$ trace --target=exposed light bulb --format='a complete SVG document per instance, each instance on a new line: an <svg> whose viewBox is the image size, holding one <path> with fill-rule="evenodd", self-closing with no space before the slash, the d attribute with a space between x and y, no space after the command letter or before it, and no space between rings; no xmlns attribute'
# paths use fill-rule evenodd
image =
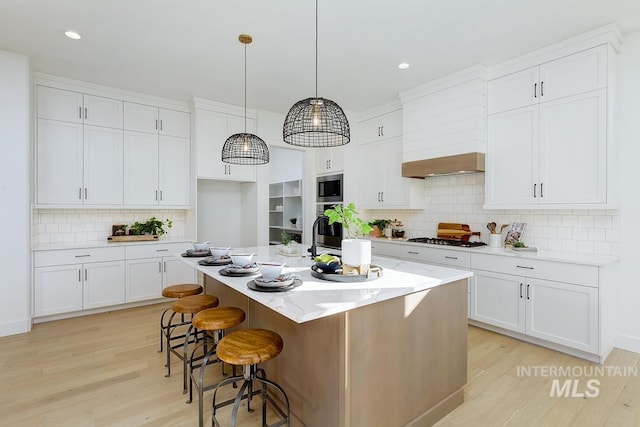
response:
<svg viewBox="0 0 640 427"><path fill-rule="evenodd" d="M246 135L244 136L243 137L243 152L248 152L248 143Z"/></svg>

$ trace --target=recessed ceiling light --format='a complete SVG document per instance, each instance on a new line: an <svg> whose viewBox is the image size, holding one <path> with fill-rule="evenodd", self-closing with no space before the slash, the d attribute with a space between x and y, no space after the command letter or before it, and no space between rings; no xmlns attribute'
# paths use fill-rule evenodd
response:
<svg viewBox="0 0 640 427"><path fill-rule="evenodd" d="M402 64L401 62L398 66L399 69L406 69L410 67L410 65L408 63L404 62Z"/></svg>
<svg viewBox="0 0 640 427"><path fill-rule="evenodd" d="M81 39L81 35L75 32L71 31L66 31L64 34L69 38L74 39L72 40L77 40Z"/></svg>

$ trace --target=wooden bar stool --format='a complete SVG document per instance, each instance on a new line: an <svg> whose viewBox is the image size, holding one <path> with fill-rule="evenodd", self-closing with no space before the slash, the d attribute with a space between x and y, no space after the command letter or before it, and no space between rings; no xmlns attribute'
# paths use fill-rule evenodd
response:
<svg viewBox="0 0 640 427"><path fill-rule="evenodd" d="M265 362L277 356L283 350L283 341L279 334L272 331L263 329L247 329L233 332L225 336L219 341L216 352L219 359L228 364L243 366L243 375L230 377L220 382L215 388L212 409L212 424L216 427L221 427L215 415L218 409L233 403L233 407L230 420L230 426L236 426L239 406L242 400L246 398L248 411L253 412L250 406L252 397L259 393L262 397L262 426L273 427L285 425L290 426L290 411L288 397L282 388L274 382L267 379L264 370L256 366L260 363ZM219 388L227 384L242 380L244 379L243 384L235 398L216 404L216 396ZM266 413L267 402L268 400L283 418L270 425L266 425ZM286 406L285 411L267 393L267 386L271 386L280 393ZM262 386L260 391L253 391L253 380L260 382Z"/></svg>
<svg viewBox="0 0 640 427"><path fill-rule="evenodd" d="M202 286L195 284L175 284L167 287L163 289L162 294L163 297L177 299L187 296L193 295L197 295L203 292ZM172 309L168 308L162 312L160 323L160 348L158 352L163 353L163 345L166 334L170 324L165 324L164 320L166 313ZM184 316L181 317L181 322L184 323Z"/></svg>
<svg viewBox="0 0 640 427"><path fill-rule="evenodd" d="M205 369L208 364L221 362L222 368L222 372L224 376L224 363L215 356L218 343L224 337L225 329L240 325L246 318L245 312L241 309L236 307L216 307L203 310L197 313L193 318L192 323L192 327L200 331L205 332L205 338L202 346L204 355L199 360L196 356L198 347L194 349L191 355L189 366L190 381L189 388L189 399L187 403L192 403L193 386L194 382L198 391L199 405L199 426L203 427L203 392L214 388L216 384L205 386L204 381ZM211 348L207 349L208 343L208 335L213 336L213 342ZM194 369L199 368L199 374L194 375ZM235 365L233 374L235 375Z"/></svg>
<svg viewBox="0 0 640 427"><path fill-rule="evenodd" d="M196 295L186 296L177 300L172 304L171 308L173 312L170 317L169 322L170 326L166 335L166 344L167 348L166 355L167 377L170 377L170 354L174 354L183 361L183 393L187 392L187 366L188 360L187 356L189 344L197 339L197 333L191 338L191 325L185 334L178 337L172 337L172 333L176 330L176 327L184 323L189 324L192 322L183 322L174 326L172 320L175 315L179 314L183 316L187 314L191 315L191 319L197 313L205 309L218 306L219 301L216 296L206 295ZM174 340L180 337L184 337L184 340L180 340L178 344L171 344L172 339ZM182 347L182 352L177 351Z"/></svg>

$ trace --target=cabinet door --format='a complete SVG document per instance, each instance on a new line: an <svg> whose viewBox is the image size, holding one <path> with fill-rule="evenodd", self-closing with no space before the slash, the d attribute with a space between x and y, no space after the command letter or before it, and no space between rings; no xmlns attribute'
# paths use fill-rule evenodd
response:
<svg viewBox="0 0 640 427"><path fill-rule="evenodd" d="M538 198L534 196L534 184L537 183L538 157L538 120L539 112L538 105L531 106L489 116L488 123L488 149L486 175L486 204L530 204L537 203Z"/></svg>
<svg viewBox="0 0 640 427"><path fill-rule="evenodd" d="M85 125L89 125L109 127L119 129L123 129L123 101L115 99L88 95L84 95L84 109L83 113Z"/></svg>
<svg viewBox="0 0 640 427"><path fill-rule="evenodd" d="M380 158L382 158L382 143L374 143L358 146L358 206L361 208L368 208L373 209L381 207L382 179L382 170L380 167Z"/></svg>
<svg viewBox="0 0 640 427"><path fill-rule="evenodd" d="M83 126L80 124L58 121L38 119L37 169L37 198L39 204L62 204L77 205L82 204L83 192Z"/></svg>
<svg viewBox="0 0 640 427"><path fill-rule="evenodd" d="M332 148L321 148L316 150L316 155L317 163L316 173L321 174L327 173L331 171L330 167L332 158Z"/></svg>
<svg viewBox="0 0 640 427"><path fill-rule="evenodd" d="M85 204L102 205L121 205L123 201L123 130L84 125L84 186L83 195Z"/></svg>
<svg viewBox="0 0 640 427"><path fill-rule="evenodd" d="M227 174L226 179L229 179L237 181L256 182L256 166L248 165L235 165L227 164ZM228 115L227 120L227 134L223 142L230 136L239 133L245 132L245 118L240 116ZM246 118L246 132L251 133L255 133L255 120L251 118ZM222 146L218 155L221 156Z"/></svg>
<svg viewBox="0 0 640 427"><path fill-rule="evenodd" d="M140 301L162 297L163 268L162 263L162 258L150 258L146 259L126 260L126 294L125 298L126 302Z"/></svg>
<svg viewBox="0 0 640 427"><path fill-rule="evenodd" d="M197 152L197 176L200 178L210 178L226 179L227 165L221 161L221 154L223 145L229 135L227 135L226 114L205 110L197 110L195 113L196 126L195 133Z"/></svg>
<svg viewBox="0 0 640 427"><path fill-rule="evenodd" d="M83 290L83 308L87 309L112 305L121 304L125 302L125 270L124 261L117 261L115 262L93 263L83 265L83 277L84 281Z"/></svg>
<svg viewBox="0 0 640 427"><path fill-rule="evenodd" d="M163 287L165 287L177 284L192 284L196 282L195 269L181 260L174 258L163 258L163 268L164 276Z"/></svg>
<svg viewBox="0 0 640 427"><path fill-rule="evenodd" d="M475 270L471 283L471 299L470 318L479 321L517 332L525 333L525 278L498 273Z"/></svg>
<svg viewBox="0 0 640 427"><path fill-rule="evenodd" d="M157 205L159 197L158 182L158 135L136 132L124 131L124 203L136 205Z"/></svg>
<svg viewBox="0 0 640 427"><path fill-rule="evenodd" d="M41 86L37 86L37 104L38 118L56 120L74 123L83 123L83 97L82 93Z"/></svg>
<svg viewBox="0 0 640 427"><path fill-rule="evenodd" d="M187 139L165 136L159 136L159 205L189 205L190 197L190 141Z"/></svg>
<svg viewBox="0 0 640 427"><path fill-rule="evenodd" d="M402 114L401 110L395 110L388 113L369 119L359 122L359 143L365 143L377 141L384 139L396 137L402 135Z"/></svg>
<svg viewBox="0 0 640 427"><path fill-rule="evenodd" d="M551 101L560 98L587 92L607 87L607 46L603 45L598 47L579 52L556 60L545 63L540 66L541 102Z"/></svg>
<svg viewBox="0 0 640 427"><path fill-rule="evenodd" d="M574 285L538 279L527 279L527 328L526 333L532 336L592 353L598 353L599 346L598 305L598 288Z"/></svg>
<svg viewBox="0 0 640 427"><path fill-rule="evenodd" d="M540 202L545 204L574 203L606 203L606 177L607 173L606 152L606 89L599 90L540 104Z"/></svg>
<svg viewBox="0 0 640 427"><path fill-rule="evenodd" d="M372 172L383 175L384 182L381 188L382 192L381 196L381 200L385 207L404 206L408 205L409 192L409 188L405 181L410 178L402 178L402 142L400 137L383 143L379 154L380 158L380 168Z"/></svg>
<svg viewBox="0 0 640 427"><path fill-rule="evenodd" d="M179 111L163 109L159 109L159 134L162 135L186 138L190 138L190 117L189 113Z"/></svg>
<svg viewBox="0 0 640 427"><path fill-rule="evenodd" d="M83 296L82 271L81 264L71 265L34 268L35 278L34 298L35 302L35 316L44 316L75 311L82 310Z"/></svg>
<svg viewBox="0 0 640 427"><path fill-rule="evenodd" d="M539 67L536 66L489 81L487 86L488 94L488 114L493 114L539 103Z"/></svg>
<svg viewBox="0 0 640 427"><path fill-rule="evenodd" d="M125 102L124 105L124 130L158 134L158 108L156 107L135 103Z"/></svg>

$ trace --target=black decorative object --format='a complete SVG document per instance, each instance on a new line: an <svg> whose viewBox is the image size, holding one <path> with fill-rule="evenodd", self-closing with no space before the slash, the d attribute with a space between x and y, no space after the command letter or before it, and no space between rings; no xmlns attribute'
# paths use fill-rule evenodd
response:
<svg viewBox="0 0 640 427"><path fill-rule="evenodd" d="M332 100L318 97L318 79L317 75L318 63L318 1L316 0L315 43L315 97L308 98L298 102L291 107L285 119L283 126L283 140L290 145L305 147L331 147L344 145L350 142L350 129L348 121L341 107Z"/></svg>
<svg viewBox="0 0 640 427"><path fill-rule="evenodd" d="M242 33L239 37L239 41L244 44L245 50L244 89L244 108L245 132L232 135L225 141L222 151L222 161L226 163L244 165L260 165L269 163L269 151L265 142L258 136L246 132L246 87L247 75L246 46L252 42L252 36Z"/></svg>

